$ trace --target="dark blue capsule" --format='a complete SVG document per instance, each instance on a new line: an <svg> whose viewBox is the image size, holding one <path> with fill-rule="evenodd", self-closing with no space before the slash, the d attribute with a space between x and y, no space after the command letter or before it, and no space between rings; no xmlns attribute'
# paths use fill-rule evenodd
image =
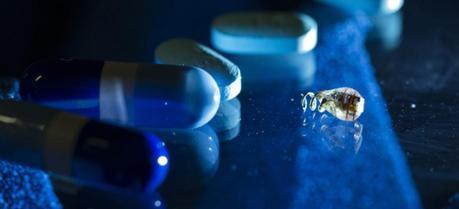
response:
<svg viewBox="0 0 459 209"><path fill-rule="evenodd" d="M21 81L20 90L21 97L27 101L31 101L98 119L139 127L170 128L189 128L200 127L209 121L215 114L219 106L220 94L215 80L202 69L192 67L151 64L125 63L121 62L79 60L44 60L31 65L25 73Z"/></svg>
<svg viewBox="0 0 459 209"><path fill-rule="evenodd" d="M169 167L169 155L164 144L157 136L88 119L56 110L28 103L8 101L0 101L0 132L2 136L0 140L0 158L45 170L55 175L71 178L88 184L102 187L121 188L139 192L150 192L155 190L165 178Z"/></svg>

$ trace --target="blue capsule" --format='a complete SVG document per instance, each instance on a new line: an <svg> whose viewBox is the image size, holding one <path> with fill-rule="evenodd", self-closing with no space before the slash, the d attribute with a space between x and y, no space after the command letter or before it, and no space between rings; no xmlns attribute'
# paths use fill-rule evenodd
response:
<svg viewBox="0 0 459 209"><path fill-rule="evenodd" d="M95 118L137 127L174 128L192 128L199 127L210 121L217 111L220 100L220 95L218 87L211 75L201 69L192 67L151 64L125 63L119 62L78 60L46 60L34 64L29 67L21 80L20 95L24 100L36 102L51 107L57 108Z"/></svg>
<svg viewBox="0 0 459 209"><path fill-rule="evenodd" d="M0 140L0 158L45 170L57 176L68 177L92 185L113 188L120 188L138 192L152 192L162 183L166 176L169 166L169 155L164 143L155 135L140 132L84 118L64 112L27 103L8 101L0 101L0 132L2 136Z"/></svg>

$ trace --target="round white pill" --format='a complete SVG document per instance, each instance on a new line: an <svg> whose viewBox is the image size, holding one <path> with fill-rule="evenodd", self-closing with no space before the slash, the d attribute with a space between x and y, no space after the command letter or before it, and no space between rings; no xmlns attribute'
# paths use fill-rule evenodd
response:
<svg viewBox="0 0 459 209"><path fill-rule="evenodd" d="M217 17L212 24L211 35L211 40L214 47L226 53L243 54L268 54L291 53L302 53L310 51L316 46L317 40L317 24L314 19L306 15L292 12L241 12L239 13L230 13Z"/></svg>
<svg viewBox="0 0 459 209"><path fill-rule="evenodd" d="M202 69L209 73L216 81L220 91L222 101L227 101L237 96L241 90L241 76L240 69L232 62L211 49L190 39L178 38L176 39L172 39L164 42L157 47L155 51L155 58L158 63L165 64L183 65L197 67Z"/></svg>

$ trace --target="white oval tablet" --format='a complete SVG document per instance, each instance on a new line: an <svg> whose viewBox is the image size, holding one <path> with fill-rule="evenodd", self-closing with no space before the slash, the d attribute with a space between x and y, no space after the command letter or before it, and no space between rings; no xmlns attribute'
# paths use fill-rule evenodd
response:
<svg viewBox="0 0 459 209"><path fill-rule="evenodd" d="M220 91L222 101L227 101L237 96L241 90L241 76L240 69L233 63L221 55L209 48L190 39L176 38L178 39L172 39L162 43L155 49L155 58L158 63L163 64L183 65L197 67L202 69L209 73L216 81Z"/></svg>
<svg viewBox="0 0 459 209"><path fill-rule="evenodd" d="M290 53L302 53L310 51L316 46L317 40L317 24L314 19L306 15L292 12L241 12L239 13L230 13L217 17L212 24L211 35L211 40L214 47L226 53L245 54L267 54Z"/></svg>

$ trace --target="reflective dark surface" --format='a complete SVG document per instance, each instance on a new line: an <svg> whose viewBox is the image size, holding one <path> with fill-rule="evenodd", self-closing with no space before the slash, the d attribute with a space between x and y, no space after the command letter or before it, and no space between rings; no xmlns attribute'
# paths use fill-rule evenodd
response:
<svg viewBox="0 0 459 209"><path fill-rule="evenodd" d="M375 68L375 72L384 94L394 127L409 164L417 188L426 208L437 208L446 207L450 198L459 191L459 110L458 106L459 98L459 78L458 74L459 62L459 40L457 35L459 23L458 12L459 7L455 1L407 1L402 11L403 27L399 46L389 51L380 50L375 47L370 47L372 62Z"/></svg>
<svg viewBox="0 0 459 209"><path fill-rule="evenodd" d="M319 44L314 52L303 56L293 55L273 58L265 56L243 57L226 55L242 68L243 90L239 97L241 121L231 133L231 140L223 140L219 133L218 164L213 164L209 177L202 172L205 180L192 182L202 184L170 192L165 188L161 188L162 201L167 208L421 208L443 208L453 205L449 201L459 190L459 119L458 102L459 30L458 5L452 0L446 1L420 0L407 2L400 13L384 16L377 16L345 13L326 6L306 4L300 11L310 14L319 22ZM347 86L359 91L366 100L365 111L356 123L341 122L329 115L309 112L303 114L300 105L301 93L333 88ZM253 8L255 4L238 1L227 8L213 4L208 5L208 13L201 17L195 16L194 20L205 19L195 31L192 23L183 28L184 23L166 10L157 13L161 21L170 19L168 29L158 33L147 43L157 43L168 37L187 36L208 44L207 25L212 17L224 11ZM85 46L73 47L87 38L87 33L79 38L77 34L69 42L75 41L64 49L64 54L84 54ZM93 57L121 57L124 52L103 48L108 39L93 52ZM205 160L205 152L195 152L194 165L210 165L198 160ZM170 9L183 12L186 17L192 15L186 6L177 4ZM133 49L136 53L127 52L126 59L134 57L142 51ZM207 145L198 144L200 148L205 149ZM162 25L154 21L153 26ZM170 5L163 2L162 7ZM220 125L210 124L214 128Z"/></svg>
<svg viewBox="0 0 459 209"><path fill-rule="evenodd" d="M241 102L241 131L238 137L231 141L220 144L220 160L219 169L213 179L194 197L188 194L165 196L170 208L332 208L340 207L349 208L420 208L420 203L404 157L394 134L381 92L373 74L373 69L363 43L371 23L366 17L346 14L325 6L314 6L303 10L313 15L322 27L319 31L320 42L315 52L314 67L316 73L309 73L312 82L305 86L298 85L298 77L294 76L281 80L269 79L262 75L274 72L259 71L261 81L257 81L258 74L253 73L261 61L267 66L278 66L285 71L301 68L308 72L313 69L304 69L304 65L283 65L276 59L260 58L259 62L251 62L238 63L244 76L244 71L250 71L244 84L243 91L238 98ZM345 123L327 115L308 112L303 115L300 103L301 93L339 87L347 86L357 89L366 99L365 112L357 123Z"/></svg>
<svg viewBox="0 0 459 209"><path fill-rule="evenodd" d="M251 62L244 58L232 57L235 62L240 61L241 69L250 70L246 75L243 92L239 97L242 104L242 124L240 136L234 140L220 145L220 167L216 176L196 198L189 196L167 198L172 208L180 208L192 203L198 208L290 208L313 207L332 208L338 205L350 208L417 208L421 204L426 208L439 208L451 206L451 198L459 191L457 127L457 106L459 96L457 92L458 40L455 36L455 27L459 23L455 13L457 6L425 1L407 2L402 12L384 16L370 16L361 21L369 31L367 36L362 32L345 24L348 16L330 15L320 20L322 31L342 26L341 31L320 34L321 42L315 52L315 69L300 71L297 77L284 77L280 81L268 73L260 74L257 82L257 70L261 62ZM311 115L301 116L299 109L299 94L309 90L337 87L342 85L358 88L369 102L359 125L340 124L327 116ZM310 75L306 80L313 85L299 86L295 82L305 74ZM324 10L306 10L319 19L318 14L328 12ZM281 64L274 59L270 64L282 73ZM297 68L286 65L284 74L295 72ZM366 48L355 50L359 42L366 40ZM374 192L375 188L380 188L379 192ZM377 90L379 84L382 94ZM377 80L372 79L372 72ZM394 126L395 135L391 134Z"/></svg>

